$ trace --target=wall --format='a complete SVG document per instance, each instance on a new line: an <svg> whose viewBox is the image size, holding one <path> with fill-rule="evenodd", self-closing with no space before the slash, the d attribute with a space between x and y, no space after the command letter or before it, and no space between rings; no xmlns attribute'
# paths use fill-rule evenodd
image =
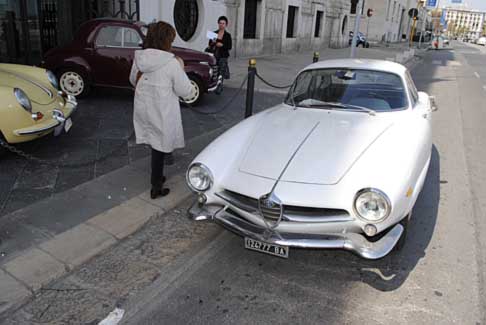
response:
<svg viewBox="0 0 486 325"><path fill-rule="evenodd" d="M206 36L206 31L213 31L218 28L217 21L218 17L228 14L226 5L223 1L217 0L198 0L199 15L198 26L194 36L188 41L184 41L177 35L174 45L203 51L207 47L208 43ZM140 0L140 17L142 21L149 22L156 20L162 20L174 25L174 16L173 14L175 1ZM228 29L231 33L233 21L230 19Z"/></svg>
<svg viewBox="0 0 486 325"><path fill-rule="evenodd" d="M207 46L206 31L217 29L217 18L222 15L226 15L229 20L228 30L233 36L233 49L231 55L241 57L294 52L308 50L317 50L329 47L337 48L347 46L348 39L349 17L344 35L341 31L343 19L349 16L350 0L259 0L257 15L257 34L255 39L247 39L243 38L245 0L198 0L199 12L199 21L196 34L187 43L178 37L176 38L175 45L182 46L198 50L202 50ZM174 25L173 13L175 0L140 0L140 13L142 21L149 22L155 20L164 20ZM296 20L296 33L294 38L286 38L288 9L289 4L299 8ZM323 14L320 37L314 37L317 10L323 11Z"/></svg>

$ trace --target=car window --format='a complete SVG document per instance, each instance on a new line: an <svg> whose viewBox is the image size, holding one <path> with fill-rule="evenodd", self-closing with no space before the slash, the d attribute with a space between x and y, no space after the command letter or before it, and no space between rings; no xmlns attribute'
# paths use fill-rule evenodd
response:
<svg viewBox="0 0 486 325"><path fill-rule="evenodd" d="M122 33L123 28L122 27L114 26L106 26L108 27L103 27L98 34L96 41L96 45L99 46L122 47Z"/></svg>
<svg viewBox="0 0 486 325"><path fill-rule="evenodd" d="M129 28L125 28L124 31L124 41L123 46L126 47L131 47L131 48L135 47L139 47L142 42L142 40L139 34L135 29Z"/></svg>
<svg viewBox="0 0 486 325"><path fill-rule="evenodd" d="M418 97L418 92L411 76L409 72L407 70L406 75L406 79L408 86L409 91L411 99L412 99L412 106L416 106L415 105L418 100L419 96Z"/></svg>
<svg viewBox="0 0 486 325"><path fill-rule="evenodd" d="M318 106L326 107L325 103L337 103L348 108L359 106L377 111L386 111L403 109L408 106L408 98L401 77L395 74L381 71L354 69L317 69L302 72L297 78L286 99L286 103L290 105L294 103L298 106L302 107L317 108Z"/></svg>

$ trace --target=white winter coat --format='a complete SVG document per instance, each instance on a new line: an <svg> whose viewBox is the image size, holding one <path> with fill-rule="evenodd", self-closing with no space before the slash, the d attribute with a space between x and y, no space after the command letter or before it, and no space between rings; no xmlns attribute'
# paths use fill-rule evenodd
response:
<svg viewBox="0 0 486 325"><path fill-rule="evenodd" d="M157 151L166 152L171 152L175 149L185 147L184 138L179 101L178 97L186 97L190 95L193 88L186 74L180 64L172 53L154 49L136 50L134 62L130 74L131 85L136 86L134 102L134 126L137 144L147 144ZM136 85L136 79L138 71L144 73Z"/></svg>

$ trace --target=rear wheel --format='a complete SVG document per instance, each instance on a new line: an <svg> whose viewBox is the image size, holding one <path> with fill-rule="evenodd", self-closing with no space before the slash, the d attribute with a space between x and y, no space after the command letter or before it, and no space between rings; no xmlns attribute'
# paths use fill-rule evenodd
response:
<svg viewBox="0 0 486 325"><path fill-rule="evenodd" d="M61 90L70 95L77 97L83 97L87 96L90 90L90 86L88 78L86 73L81 71L77 69L63 69L59 74L59 82Z"/></svg>
<svg viewBox="0 0 486 325"><path fill-rule="evenodd" d="M194 90L191 94L190 96L180 100L183 103L190 105L198 105L201 100L203 96L204 92L203 84L198 77L190 75L189 78L191 83L194 88Z"/></svg>

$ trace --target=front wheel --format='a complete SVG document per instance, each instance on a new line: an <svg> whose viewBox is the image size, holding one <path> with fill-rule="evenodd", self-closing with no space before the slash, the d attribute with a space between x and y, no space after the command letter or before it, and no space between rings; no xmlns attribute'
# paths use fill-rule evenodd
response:
<svg viewBox="0 0 486 325"><path fill-rule="evenodd" d="M198 105L201 100L203 96L204 90L203 92L203 87L202 83L199 79L198 77L193 76L189 76L190 81L194 89L190 96L187 97L179 100L182 102L188 105Z"/></svg>
<svg viewBox="0 0 486 325"><path fill-rule="evenodd" d="M89 94L90 87L89 82L86 74L82 72L75 69L64 69L59 75L59 82L61 90L70 95L77 97L83 97Z"/></svg>

